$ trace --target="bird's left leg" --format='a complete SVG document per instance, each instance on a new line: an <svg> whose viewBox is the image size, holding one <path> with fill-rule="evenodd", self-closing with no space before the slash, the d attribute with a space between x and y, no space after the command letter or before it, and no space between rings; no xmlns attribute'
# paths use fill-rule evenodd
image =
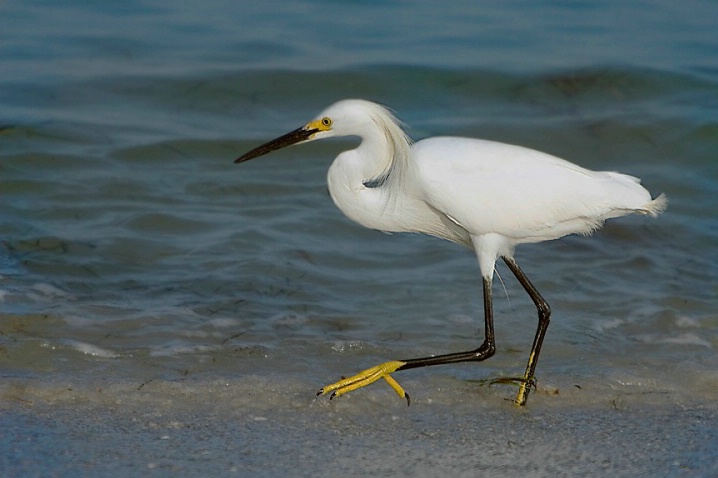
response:
<svg viewBox="0 0 718 478"><path fill-rule="evenodd" d="M520 383L520 387L515 402L519 406L525 405L531 388L535 383L534 375L542 345L550 319L550 307L517 264L513 258L503 257L504 261L508 267L516 277L528 294L536 306L538 313L538 325L524 376Z"/></svg>

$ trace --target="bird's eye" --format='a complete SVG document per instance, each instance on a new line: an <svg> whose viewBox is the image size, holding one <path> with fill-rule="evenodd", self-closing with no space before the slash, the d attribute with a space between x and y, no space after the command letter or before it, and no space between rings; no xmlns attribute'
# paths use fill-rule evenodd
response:
<svg viewBox="0 0 718 478"><path fill-rule="evenodd" d="M328 128L329 127L332 125L332 119L328 117L324 117L321 121L321 123L323 126Z"/></svg>

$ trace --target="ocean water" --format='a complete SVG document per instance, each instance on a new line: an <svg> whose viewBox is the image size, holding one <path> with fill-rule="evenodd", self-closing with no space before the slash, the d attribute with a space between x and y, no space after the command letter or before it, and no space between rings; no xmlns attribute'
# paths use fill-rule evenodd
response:
<svg viewBox="0 0 718 478"><path fill-rule="evenodd" d="M186 1L176 2L2 2L0 12L0 476L277 475L301 476L326 472L358 476L476 476L486 472L501 476L716 476L718 441L718 55L716 2L468 2ZM486 362L406 371L395 376L413 397L410 408L381 382L331 401L313 395L322 386L382 361L474 349L482 340L481 283L475 256L461 247L429 237L368 231L344 218L329 199L324 178L334 156L356 143L349 138L295 147L237 166L232 160L257 145L302 125L332 102L352 96L388 104L407 125L411 138L462 134L539 149L595 170L615 170L637 176L654 195L666 192L670 208L658 218L627 217L613 220L591 237L574 237L518 248L516 259L551 305L553 315L537 372L538 388L523 410L512 406L512 386L485 386L485 379L522 374L536 325L535 308L502 264L493 288L498 354Z"/></svg>

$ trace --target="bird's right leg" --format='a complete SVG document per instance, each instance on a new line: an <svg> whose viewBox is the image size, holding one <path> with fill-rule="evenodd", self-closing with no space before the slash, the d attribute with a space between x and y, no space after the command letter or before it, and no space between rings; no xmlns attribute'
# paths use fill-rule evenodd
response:
<svg viewBox="0 0 718 478"><path fill-rule="evenodd" d="M484 316L485 328L485 338L481 346L475 350L428 357L387 362L363 371L351 377L346 378L320 389L317 395L331 394L330 397L338 396L368 385L382 378L392 387L399 396L406 399L410 404L410 397L397 382L392 378L390 374L398 371L427 366L474 361L482 361L494 355L496 349L493 322L492 297L492 276L483 278Z"/></svg>
<svg viewBox="0 0 718 478"><path fill-rule="evenodd" d="M496 350L493 320L492 295L492 281L491 277L484 277L483 282L484 316L485 328L485 336L482 345L477 349L465 352L460 352L423 358L404 360L403 365L396 370L400 370L435 365L474 361L483 361L494 355Z"/></svg>

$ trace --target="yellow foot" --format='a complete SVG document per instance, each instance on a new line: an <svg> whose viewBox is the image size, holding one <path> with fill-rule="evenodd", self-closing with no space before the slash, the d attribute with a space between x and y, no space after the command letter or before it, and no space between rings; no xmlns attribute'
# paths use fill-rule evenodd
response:
<svg viewBox="0 0 718 478"><path fill-rule="evenodd" d="M365 370L353 376L324 387L317 392L317 396L331 393L330 400L333 398L368 385L382 378L388 383L399 396L407 400L407 405L410 405L410 397L403 389L390 375L406 363L399 361L390 361Z"/></svg>
<svg viewBox="0 0 718 478"><path fill-rule="evenodd" d="M486 385L490 386L497 385L514 385L519 387L519 391L514 402L517 406L525 406L529 393L532 389L537 390L536 381L534 377L530 378L516 377L499 377L499 378L480 380L478 381L480 385Z"/></svg>
<svg viewBox="0 0 718 478"><path fill-rule="evenodd" d="M529 393L532 389L537 391L536 381L534 377L529 378L525 378L521 380L518 393L516 398L514 402L517 406L524 406L528 398Z"/></svg>

